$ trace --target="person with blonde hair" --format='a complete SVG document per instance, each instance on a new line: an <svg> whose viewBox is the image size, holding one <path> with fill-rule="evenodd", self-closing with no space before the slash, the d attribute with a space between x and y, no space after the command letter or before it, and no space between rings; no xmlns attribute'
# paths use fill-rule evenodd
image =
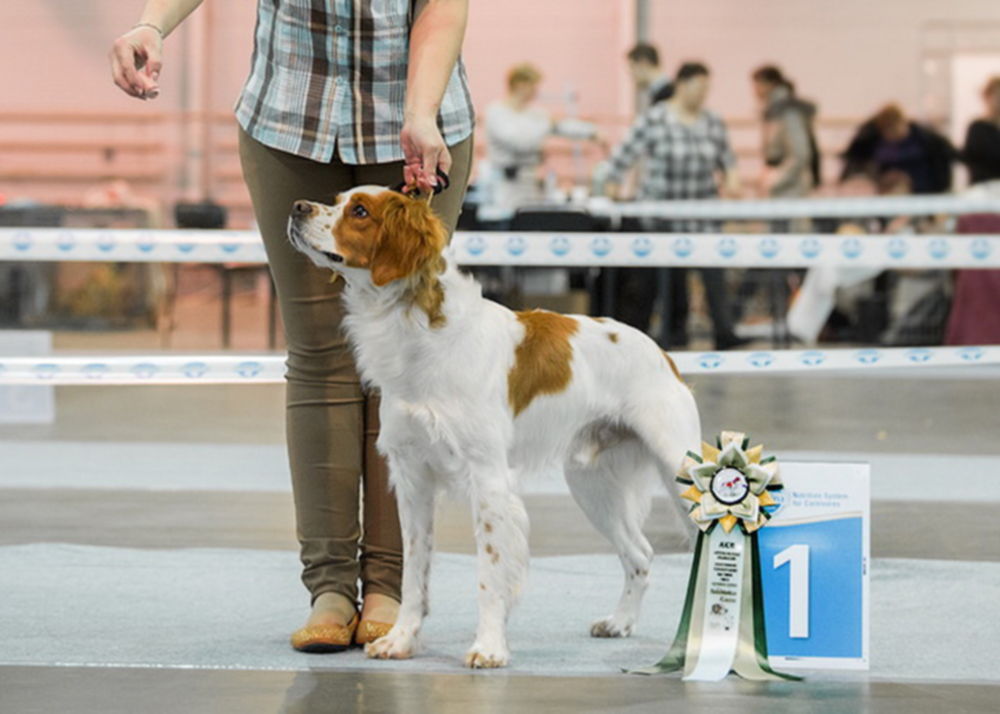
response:
<svg viewBox="0 0 1000 714"><path fill-rule="evenodd" d="M546 110L535 103L542 78L540 70L532 63L521 63L509 68L506 82L507 88L506 97L489 105L486 115L487 165L481 168L481 177L488 188L489 204L503 211L512 212L520 207L540 203L545 199L539 171L542 165L544 143L549 136L558 135L576 139L598 140L597 128L591 123L575 119L554 120Z"/></svg>

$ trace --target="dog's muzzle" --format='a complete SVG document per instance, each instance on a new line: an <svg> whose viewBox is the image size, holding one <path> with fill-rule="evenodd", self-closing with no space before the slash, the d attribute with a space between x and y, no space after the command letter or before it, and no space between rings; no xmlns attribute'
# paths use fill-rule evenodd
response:
<svg viewBox="0 0 1000 714"><path fill-rule="evenodd" d="M322 250L308 244L302 234L301 223L315 214L315 206L308 201L298 200L293 203L289 224L289 236L294 246L299 249L308 248L322 255L334 263L343 263L345 259L342 255L332 252Z"/></svg>

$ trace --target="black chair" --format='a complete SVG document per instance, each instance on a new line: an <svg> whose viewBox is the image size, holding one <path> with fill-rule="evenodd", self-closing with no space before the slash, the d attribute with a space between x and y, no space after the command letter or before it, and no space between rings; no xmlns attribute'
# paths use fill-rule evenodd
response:
<svg viewBox="0 0 1000 714"><path fill-rule="evenodd" d="M276 347L276 290L267 265L236 263L213 264L213 268L218 272L222 286L221 307L221 339L223 348L229 348L231 344L232 285L234 277L238 274L248 273L255 274L263 270L268 276L269 291L268 314L268 343L270 350ZM198 202L182 202L175 205L174 215L176 227L187 229L205 229L212 230L225 228L228 216L226 208L209 200ZM179 264L174 264L174 289L176 289Z"/></svg>
<svg viewBox="0 0 1000 714"><path fill-rule="evenodd" d="M10 263L0 274L6 273L6 286L0 301L0 324L14 326L23 324L25 306L24 299L41 282L50 279L54 264L50 262L18 262ZM58 206L38 204L9 207L0 207L0 227L60 227L64 224L65 208Z"/></svg>
<svg viewBox="0 0 1000 714"><path fill-rule="evenodd" d="M526 206L517 210L510 223L510 231L539 232L600 232L608 229L608 222L604 219L592 215L584 209L567 206ZM599 306L598 312L607 313L609 298L613 303L613 293L608 292L606 284L602 291L597 279L601 268L569 268L570 288L586 289L590 300L590 311L593 315L595 306Z"/></svg>

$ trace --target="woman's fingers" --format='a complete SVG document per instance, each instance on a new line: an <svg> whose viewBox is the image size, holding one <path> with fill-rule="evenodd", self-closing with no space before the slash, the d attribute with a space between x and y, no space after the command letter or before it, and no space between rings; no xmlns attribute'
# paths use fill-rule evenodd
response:
<svg viewBox="0 0 1000 714"><path fill-rule="evenodd" d="M137 97L141 96L140 94L126 77L125 70L118 55L116 50L112 50L110 58L111 59L113 80L117 86L129 95Z"/></svg>
<svg viewBox="0 0 1000 714"><path fill-rule="evenodd" d="M120 37L114 42L111 52L112 74L116 85L132 96L143 98L154 98L158 93L158 78L162 65L161 43L159 37L152 31L141 30L135 30Z"/></svg>
<svg viewBox="0 0 1000 714"><path fill-rule="evenodd" d="M450 152L446 146L443 146L438 160L436 168L441 170L446 175L450 174L453 162Z"/></svg>

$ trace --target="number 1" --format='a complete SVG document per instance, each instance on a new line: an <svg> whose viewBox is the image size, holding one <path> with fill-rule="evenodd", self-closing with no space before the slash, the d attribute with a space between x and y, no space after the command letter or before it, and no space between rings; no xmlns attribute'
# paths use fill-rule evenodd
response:
<svg viewBox="0 0 1000 714"><path fill-rule="evenodd" d="M789 638L809 638L809 545L792 545L775 555L773 559L773 567L777 569L786 563L790 563L789 586Z"/></svg>

